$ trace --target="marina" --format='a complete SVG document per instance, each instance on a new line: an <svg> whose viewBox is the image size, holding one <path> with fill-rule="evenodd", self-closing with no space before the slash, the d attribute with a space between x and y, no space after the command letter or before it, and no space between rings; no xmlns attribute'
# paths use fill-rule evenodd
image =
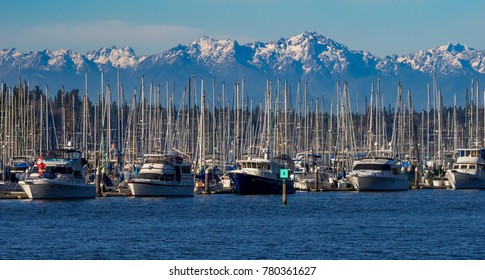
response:
<svg viewBox="0 0 485 280"><path fill-rule="evenodd" d="M3 279L168 279L320 279L476 279L485 273L485 72L484 1L180 1L19 1L2 2L0 65L0 262Z"/></svg>
<svg viewBox="0 0 485 280"><path fill-rule="evenodd" d="M150 82L147 89L145 79L141 77L141 92L135 88L130 100L122 87L121 72L119 70L115 97L109 84L104 83L103 74L98 102L92 102L87 94L88 74L85 73L86 90L82 99L77 89L67 93L61 88L53 98L49 93L49 87L31 89L19 72L18 85L13 88L2 82L0 104L0 141L4 146L0 158L3 197L11 197L10 192L23 190L29 198L82 198L100 196L180 196L198 194L233 193L245 195L266 194L292 194L296 191L387 191L434 188L483 188L485 177L482 173L484 156L480 147L485 138L485 108L482 104L479 83L472 79L470 94L465 88L466 107L456 107L447 107L443 105L436 77L427 85L428 105L419 112L415 110L410 91L404 99L403 86L398 82L395 107L384 108L379 75L376 84L371 83L369 100L363 112L353 112L352 94L349 85L337 83L335 95L326 104L324 96L310 101L306 83L298 81L295 95L289 81L267 79L265 93L256 107L244 92L245 80L235 82L232 94L228 93L224 82L220 89L212 79L209 95L203 79L190 78L180 97L176 98L175 86L167 81L164 94L160 85ZM52 158L51 151L77 151L62 158Z"/></svg>

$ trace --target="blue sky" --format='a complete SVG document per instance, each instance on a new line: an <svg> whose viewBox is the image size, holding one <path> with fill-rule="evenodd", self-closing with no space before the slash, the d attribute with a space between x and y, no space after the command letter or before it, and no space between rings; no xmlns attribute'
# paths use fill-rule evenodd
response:
<svg viewBox="0 0 485 280"><path fill-rule="evenodd" d="M268 42L297 35L305 31L314 31L345 45L354 50L365 50L381 57L394 54L405 54L449 43L461 43L476 49L485 49L485 1L481 0L367 0L330 0L181 0L167 1L145 0L132 1L114 0L53 0L49 1L29 0L2 0L0 20L0 48L16 48L23 52L67 48L84 53L88 50L114 46L118 47L131 46L140 56L163 52L179 44L188 44L203 35L218 39L235 39L241 44L257 41Z"/></svg>

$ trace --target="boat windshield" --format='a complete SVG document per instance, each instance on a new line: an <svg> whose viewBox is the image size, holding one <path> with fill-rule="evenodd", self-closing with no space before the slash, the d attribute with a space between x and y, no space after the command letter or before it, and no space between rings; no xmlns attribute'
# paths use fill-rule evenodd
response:
<svg viewBox="0 0 485 280"><path fill-rule="evenodd" d="M55 166L51 167L47 167L46 170L47 173L62 174L71 174L73 173L73 169L70 167L58 166Z"/></svg>
<svg viewBox="0 0 485 280"><path fill-rule="evenodd" d="M146 156L145 161L145 163L150 163L154 164L161 163L168 163L172 162L172 156L162 155L158 155L154 156L152 155L150 156Z"/></svg>
<svg viewBox="0 0 485 280"><path fill-rule="evenodd" d="M174 179L174 175L172 174L168 174L150 173L140 173L137 178L140 179L156 180L163 181L173 181Z"/></svg>
<svg viewBox="0 0 485 280"><path fill-rule="evenodd" d="M271 164L267 163L253 162L241 162L240 164L242 168L248 168L264 170L271 170Z"/></svg>
<svg viewBox="0 0 485 280"><path fill-rule="evenodd" d="M55 159L74 160L79 160L83 157L82 156L81 152L75 150L65 149L59 149L55 150L50 150L46 151L45 156L46 159Z"/></svg>
<svg viewBox="0 0 485 280"><path fill-rule="evenodd" d="M374 164L367 163L363 164L356 164L356 166L352 169L355 170L367 170L384 171L389 171L391 170L391 166L388 164Z"/></svg>
<svg viewBox="0 0 485 280"><path fill-rule="evenodd" d="M479 149L462 149L458 150L458 156L461 157L479 157L483 159L485 159L485 149L483 148Z"/></svg>

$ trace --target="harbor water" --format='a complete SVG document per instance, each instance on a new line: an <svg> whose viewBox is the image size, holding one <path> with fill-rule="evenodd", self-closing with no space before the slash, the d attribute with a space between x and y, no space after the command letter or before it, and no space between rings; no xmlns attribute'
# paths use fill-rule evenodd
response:
<svg viewBox="0 0 485 280"><path fill-rule="evenodd" d="M96 260L100 259L115 260L189 260L238 259L257 260L307 260L389 260L440 260L485 259L485 191L467 190L425 189L399 192L300 192L288 196L286 205L281 204L281 195L255 195L247 196L231 194L209 195L196 195L192 197L174 198L105 197L82 200L47 200L1 199L0 259L28 260Z"/></svg>

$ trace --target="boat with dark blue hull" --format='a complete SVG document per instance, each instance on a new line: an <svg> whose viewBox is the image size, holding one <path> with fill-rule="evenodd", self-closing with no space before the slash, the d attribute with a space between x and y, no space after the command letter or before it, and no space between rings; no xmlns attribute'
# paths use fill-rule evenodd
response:
<svg viewBox="0 0 485 280"><path fill-rule="evenodd" d="M259 158L249 158L247 159L237 161L238 168L237 170L233 170L227 173L233 184L234 192L241 194L282 194L283 190L283 180L280 176L280 170L286 167L282 164L272 160ZM292 180L286 180L286 193L289 194L295 193L294 185Z"/></svg>

